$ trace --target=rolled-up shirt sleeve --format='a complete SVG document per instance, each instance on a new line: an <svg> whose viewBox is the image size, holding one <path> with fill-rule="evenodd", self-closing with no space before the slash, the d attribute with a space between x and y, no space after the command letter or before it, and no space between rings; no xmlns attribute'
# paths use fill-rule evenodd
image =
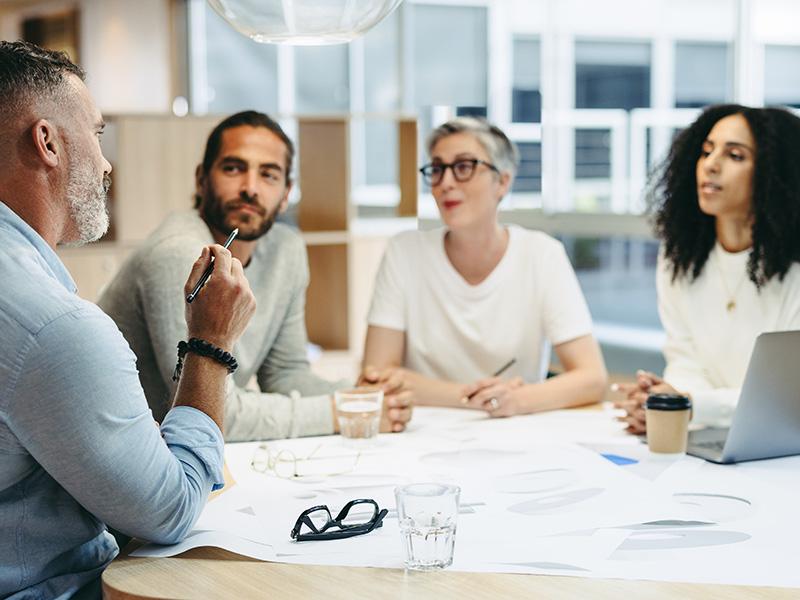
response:
<svg viewBox="0 0 800 600"><path fill-rule="evenodd" d="M25 346L16 349L16 360L19 364L18 377L9 384L9 426L27 451L72 497L97 518L125 534L160 543L176 543L191 530L213 487L222 486L223 438L218 426L204 413L188 406L172 409L159 428L154 421L138 379L135 357L113 322L97 308L89 304L55 318L30 336Z"/></svg>
<svg viewBox="0 0 800 600"><path fill-rule="evenodd" d="M328 435L333 432L333 412L330 394L301 397L298 392L293 392L288 395L276 394L234 388L228 392L226 399L225 418L226 439L231 442L293 438L303 436Z"/></svg>

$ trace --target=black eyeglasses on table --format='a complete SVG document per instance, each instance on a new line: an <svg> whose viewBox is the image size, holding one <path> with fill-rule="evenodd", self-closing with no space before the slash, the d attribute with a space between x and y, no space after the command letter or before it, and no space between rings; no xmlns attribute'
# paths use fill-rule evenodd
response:
<svg viewBox="0 0 800 600"><path fill-rule="evenodd" d="M491 163L478 159L460 159L450 163L436 162L425 165L419 169L426 183L430 186L438 185L442 180L447 169L451 169L454 177L459 182L465 182L472 178L478 165L484 165L491 170L499 173L498 168Z"/></svg>
<svg viewBox="0 0 800 600"><path fill-rule="evenodd" d="M298 518L290 534L291 538L298 541L342 539L364 534L382 526L382 522L389 510L380 509L375 501L371 499L357 499L349 502L344 506L334 519L327 506L323 505L312 507L302 512Z"/></svg>

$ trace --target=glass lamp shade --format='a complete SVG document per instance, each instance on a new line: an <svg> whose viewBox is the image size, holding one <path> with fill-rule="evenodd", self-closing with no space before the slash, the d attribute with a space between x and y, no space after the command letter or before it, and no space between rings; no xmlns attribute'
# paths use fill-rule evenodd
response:
<svg viewBox="0 0 800 600"><path fill-rule="evenodd" d="M239 32L258 42L267 43L281 43L297 45L323 45L347 42L364 33L380 22L396 8L402 0L208 0L212 8Z"/></svg>

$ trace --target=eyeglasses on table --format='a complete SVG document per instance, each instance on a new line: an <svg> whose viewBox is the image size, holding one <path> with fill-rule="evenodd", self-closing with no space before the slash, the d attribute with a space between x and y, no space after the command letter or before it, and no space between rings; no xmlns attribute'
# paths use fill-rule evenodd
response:
<svg viewBox="0 0 800 600"><path fill-rule="evenodd" d="M251 462L251 467L255 472L266 473L270 472L279 477L287 479L298 479L306 477L323 477L341 475L352 472L356 467L359 461L361 453L326 455L322 452L323 444L318 445L306 456L298 456L293 451L286 449L278 450L268 444L264 443L256 447Z"/></svg>
<svg viewBox="0 0 800 600"><path fill-rule="evenodd" d="M290 534L291 538L298 542L303 541L344 539L368 533L381 526L384 518L388 512L387 508L381 510L374 499L357 499L348 502L334 518L326 505L315 506L302 512L298 518Z"/></svg>

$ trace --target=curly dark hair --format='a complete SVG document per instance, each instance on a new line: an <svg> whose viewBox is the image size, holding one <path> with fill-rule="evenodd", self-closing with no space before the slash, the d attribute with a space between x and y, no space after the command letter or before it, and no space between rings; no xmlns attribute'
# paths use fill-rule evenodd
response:
<svg viewBox="0 0 800 600"><path fill-rule="evenodd" d="M699 207L696 180L696 165L701 153L703 143L713 126L724 117L740 113L746 120L756 143L751 210L753 218L752 231L753 244L748 261L748 276L759 289L776 275L781 281L794 262L800 262L800 118L783 108L754 108L733 104L710 106L686 129L677 136L663 165L651 178L648 192L656 235L662 240L664 255L671 264L673 280L686 275L692 281L700 275L716 240L715 218L702 212Z"/></svg>

